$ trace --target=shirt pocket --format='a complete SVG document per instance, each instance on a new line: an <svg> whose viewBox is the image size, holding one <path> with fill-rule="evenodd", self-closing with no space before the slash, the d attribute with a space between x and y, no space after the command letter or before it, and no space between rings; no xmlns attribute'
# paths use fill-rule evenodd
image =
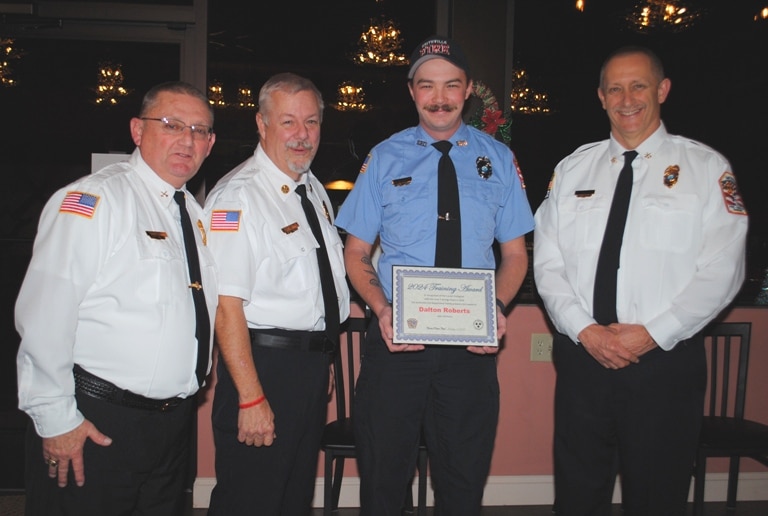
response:
<svg viewBox="0 0 768 516"><path fill-rule="evenodd" d="M301 229L288 234L281 232L270 239L272 243L276 258L275 265L281 269L281 277L274 279L283 284L283 288L290 289L294 292L311 290L314 284L309 273L311 268L307 266L307 261L318 247L309 228Z"/></svg>
<svg viewBox="0 0 768 516"><path fill-rule="evenodd" d="M559 225L559 235L563 249L570 250L579 250L598 249L602 243L610 205L609 199L599 195L594 195L589 197L568 197L560 202Z"/></svg>
<svg viewBox="0 0 768 516"><path fill-rule="evenodd" d="M437 223L436 193L431 191L427 183L420 183L415 180L408 184L401 186L388 185L382 192L383 212L382 219L381 238L399 248L406 248L419 245L426 241L434 241L434 234Z"/></svg>
<svg viewBox="0 0 768 516"><path fill-rule="evenodd" d="M479 244L486 246L494 241L496 226L496 216L501 207L505 187L500 184L484 181L469 181L465 186L460 184L460 190L463 194L461 198L462 240L468 236Z"/></svg>
<svg viewBox="0 0 768 516"><path fill-rule="evenodd" d="M137 273L123 276L126 281L130 281L140 301L149 303L170 304L173 299L178 299L179 292L188 288L189 282L189 272L183 248L176 246L169 236L162 238L153 238L142 232L138 237L138 251L139 259L136 264Z"/></svg>
<svg viewBox="0 0 768 516"><path fill-rule="evenodd" d="M640 199L642 210L642 220L640 229L641 241L644 247L651 249L675 253L686 252L691 246L694 236L697 232L698 225L696 222L697 196L689 194L670 196L646 196Z"/></svg>

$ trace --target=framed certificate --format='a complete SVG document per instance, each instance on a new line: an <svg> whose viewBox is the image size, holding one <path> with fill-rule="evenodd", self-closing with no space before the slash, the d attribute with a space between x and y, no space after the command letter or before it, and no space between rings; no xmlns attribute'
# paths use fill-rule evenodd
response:
<svg viewBox="0 0 768 516"><path fill-rule="evenodd" d="M401 266L393 266L393 319L394 331L393 344L449 345L466 346L497 346L496 331L496 315L494 271L485 269L465 269Z"/></svg>

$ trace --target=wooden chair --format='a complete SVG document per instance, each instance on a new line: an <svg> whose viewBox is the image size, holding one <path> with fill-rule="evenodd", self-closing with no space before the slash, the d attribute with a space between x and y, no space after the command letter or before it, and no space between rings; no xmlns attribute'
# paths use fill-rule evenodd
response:
<svg viewBox="0 0 768 516"><path fill-rule="evenodd" d="M708 355L708 396L698 449L694 473L694 516L702 516L704 512L704 489L706 469L707 457L730 457L727 493L727 509L735 509L740 458L748 457L768 466L768 425L745 419L744 413L750 341L751 323L715 323L704 329L699 336L705 343Z"/></svg>
<svg viewBox="0 0 768 516"><path fill-rule="evenodd" d="M325 453L324 470L324 516L329 516L338 510L338 504L343 476L345 459L356 457L355 441L352 423L352 403L356 373L356 367L359 363L360 347L364 339L369 319L365 317L350 317L342 326L342 337L339 350L336 354L333 364L334 384L336 395L336 420L327 424L322 437L321 448ZM419 449L417 464L418 475L418 516L426 516L427 470L427 451L423 441ZM406 509L413 507L410 485L407 493L404 493Z"/></svg>

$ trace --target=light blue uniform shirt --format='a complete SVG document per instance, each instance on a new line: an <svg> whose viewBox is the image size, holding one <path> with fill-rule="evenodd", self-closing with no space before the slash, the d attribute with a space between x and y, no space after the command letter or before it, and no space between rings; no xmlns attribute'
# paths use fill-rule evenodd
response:
<svg viewBox="0 0 768 516"><path fill-rule="evenodd" d="M379 279L386 297L392 301L392 265L433 266L436 241L437 213L437 170L441 153L431 145L435 140L417 125L397 133L373 148L362 167L355 186L341 207L336 225L365 242L373 244L379 235L382 254L378 263ZM451 138L450 156L456 168L460 196L462 247L462 267L494 269L496 265L492 248L495 239L504 244L533 230L533 217L513 154L509 148L479 130L463 124ZM488 179L483 178L478 171L478 158L487 158L492 170Z"/></svg>

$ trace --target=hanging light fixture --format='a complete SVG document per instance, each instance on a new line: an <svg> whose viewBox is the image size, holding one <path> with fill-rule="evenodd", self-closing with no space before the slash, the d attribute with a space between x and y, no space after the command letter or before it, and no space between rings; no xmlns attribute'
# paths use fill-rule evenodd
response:
<svg viewBox="0 0 768 516"><path fill-rule="evenodd" d="M359 65L392 66L400 66L409 64L409 60L402 51L402 41L401 33L396 22L383 14L375 18L370 19L368 27L362 32L358 44L358 51L352 58L355 63Z"/></svg>
<svg viewBox="0 0 768 516"><path fill-rule="evenodd" d="M644 2L636 5L625 17L630 29L640 33L647 33L655 31L663 31L678 32L691 27L703 14L703 10L686 6L681 0L647 0Z"/></svg>
<svg viewBox="0 0 768 516"><path fill-rule="evenodd" d="M0 37L0 84L6 87L11 87L17 85L17 81L12 77L13 71L10 65L11 60L20 58L21 54L12 38L6 38Z"/></svg>
<svg viewBox="0 0 768 516"><path fill-rule="evenodd" d="M253 97L252 91L250 87L246 85L241 85L238 89L238 98L237 107L240 109L254 109L256 106L254 102Z"/></svg>
<svg viewBox="0 0 768 516"><path fill-rule="evenodd" d="M523 69L512 70L513 75L511 92L510 96L511 102L510 108L512 113L516 113L530 115L541 115L550 114L552 110L549 104L549 98L547 93L536 91L528 86L528 77L527 72Z"/></svg>
<svg viewBox="0 0 768 516"><path fill-rule="evenodd" d="M763 21L763 22L768 20L768 5L767 7L763 7L759 12L759 13L754 16L754 20L757 21Z"/></svg>
<svg viewBox="0 0 768 516"><path fill-rule="evenodd" d="M345 81L340 84L337 90L337 102L332 107L339 111L350 111L365 112L370 110L372 106L364 102L365 94L362 86L359 86L349 81Z"/></svg>
<svg viewBox="0 0 768 516"><path fill-rule="evenodd" d="M214 80L208 88L208 95L209 103L215 108L222 108L226 107L226 103L224 99L223 89L223 85L219 80Z"/></svg>
<svg viewBox="0 0 768 516"><path fill-rule="evenodd" d="M96 97L95 102L98 105L103 105L112 106L118 104L120 99L128 95L130 91L122 86L124 79L120 64L114 64L110 62L99 63L97 75Z"/></svg>
<svg viewBox="0 0 768 516"><path fill-rule="evenodd" d="M584 12L585 5L585 1L583 0L577 0L575 6L578 11L583 12Z"/></svg>

